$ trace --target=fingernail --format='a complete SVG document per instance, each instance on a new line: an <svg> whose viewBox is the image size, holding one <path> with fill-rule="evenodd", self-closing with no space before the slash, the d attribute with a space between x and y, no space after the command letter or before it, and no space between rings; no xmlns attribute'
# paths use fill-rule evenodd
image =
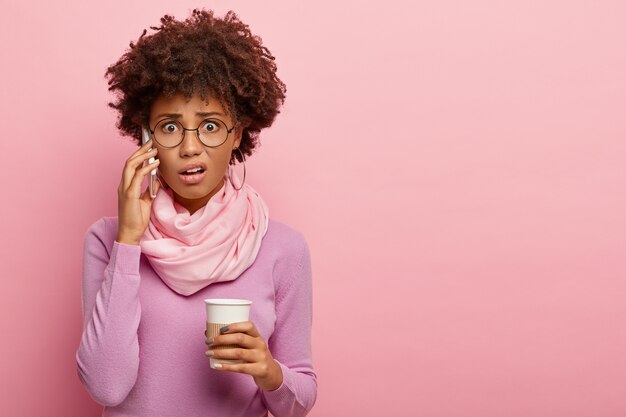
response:
<svg viewBox="0 0 626 417"><path fill-rule="evenodd" d="M209 356L213 356L214 355L214 351L208 350L210 351L206 351L205 354L205 355Z"/></svg>
<svg viewBox="0 0 626 417"><path fill-rule="evenodd" d="M225 327L220 328L220 333L224 333L228 331L229 331L229 327L227 326L223 326Z"/></svg>
<svg viewBox="0 0 626 417"><path fill-rule="evenodd" d="M222 364L218 363L214 363L213 366L215 368L222 368Z"/></svg>
<svg viewBox="0 0 626 417"><path fill-rule="evenodd" d="M209 345L214 343L214 339L212 338L207 338L205 341L205 343Z"/></svg>

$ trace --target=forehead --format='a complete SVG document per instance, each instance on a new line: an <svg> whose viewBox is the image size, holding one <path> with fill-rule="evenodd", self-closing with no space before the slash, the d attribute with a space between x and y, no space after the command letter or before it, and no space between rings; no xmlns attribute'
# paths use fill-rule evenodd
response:
<svg viewBox="0 0 626 417"><path fill-rule="evenodd" d="M208 103L202 99L199 95L194 95L190 98L186 98L183 93L178 92L173 95L168 97L162 95L157 98L151 106L150 119L158 118L159 114L164 113L172 113L181 114L183 118L194 118L197 113L218 112L226 116L225 110L219 100L212 96L209 96Z"/></svg>

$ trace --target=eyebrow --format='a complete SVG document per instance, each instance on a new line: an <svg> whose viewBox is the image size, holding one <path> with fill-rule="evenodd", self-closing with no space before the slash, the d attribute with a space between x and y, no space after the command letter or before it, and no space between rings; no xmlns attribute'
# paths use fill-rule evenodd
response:
<svg viewBox="0 0 626 417"><path fill-rule="evenodd" d="M156 118L165 117L175 118L179 118L182 117L182 114L176 113L162 113L158 115L157 114ZM214 115L219 115L223 116L225 115L219 112L196 112L196 116L207 117Z"/></svg>

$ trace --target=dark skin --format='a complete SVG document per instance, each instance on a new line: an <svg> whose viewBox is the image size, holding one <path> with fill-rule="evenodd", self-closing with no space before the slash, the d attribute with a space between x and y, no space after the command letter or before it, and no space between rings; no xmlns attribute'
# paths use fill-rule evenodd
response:
<svg viewBox="0 0 626 417"><path fill-rule="evenodd" d="M200 208L205 206L212 196L220 190L224 183L226 170L231 157L231 153L234 148L238 147L241 141L241 129L235 129L229 134L225 143L217 147L208 147L203 145L196 136L195 132L186 131L183 141L177 148L164 148L154 141L161 164L158 169L160 177L174 191L174 199L192 214ZM152 104L149 122L151 128L155 128L158 122L165 119L177 120L187 128L196 128L201 121L207 117L196 113L215 113L210 116L225 122L228 128L233 126L233 120L229 117L220 102L211 96L208 105L197 95L187 100L181 92L169 97L160 97ZM207 166L206 176L201 184L187 185L182 182L177 171L194 162L204 162ZM179 117L166 117L161 114L179 114Z"/></svg>
<svg viewBox="0 0 626 417"><path fill-rule="evenodd" d="M184 207L192 214L206 205L212 196L219 191L224 184L226 171L233 149L240 145L242 128L235 128L224 144L214 148L204 146L193 132L186 132L182 143L174 148L163 148L153 140L144 145L132 154L126 162L118 190L118 228L117 241L124 244L139 245L140 240L149 223L152 200L148 189L141 193L141 183L145 176L154 168L158 168L160 177L174 193L175 201ZM268 391L277 389L283 382L282 368L273 358L266 342L251 321L230 324L225 332L207 341L209 348L206 355L215 359L240 359L246 363L236 364L218 364L215 369L221 372L235 372L251 375L259 388ZM179 93L169 97L160 96L152 105L150 115L150 127L154 127L163 118L162 113L178 114L177 120L184 126L191 129L196 128L205 116L198 116L198 112L215 112L220 114L214 116L224 122L229 128L233 126L233 122L218 100L211 97L207 104L197 95L188 100ZM201 183L188 186L179 179L178 171L190 163L203 162L208 169ZM230 344L240 347L214 351L212 347ZM143 165L150 157L159 157L153 164ZM157 191L161 185L157 183Z"/></svg>
<svg viewBox="0 0 626 417"><path fill-rule="evenodd" d="M257 386L263 390L270 391L277 389L282 383L283 379L282 370L278 364L273 358L266 343L259 333L254 323L248 321L229 324L226 329L222 328L221 334L206 340L209 350L204 354L215 359L237 359L245 361L245 363L235 364L215 364L215 369L248 374L252 376ZM239 344L239 348L235 348L219 350L213 350L217 345Z"/></svg>

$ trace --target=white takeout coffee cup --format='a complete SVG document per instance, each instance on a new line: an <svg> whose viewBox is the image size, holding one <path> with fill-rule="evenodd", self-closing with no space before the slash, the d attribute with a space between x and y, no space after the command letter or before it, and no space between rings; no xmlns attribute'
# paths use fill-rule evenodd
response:
<svg viewBox="0 0 626 417"><path fill-rule="evenodd" d="M249 314L252 301L243 299L205 299L206 311L206 330L207 337L213 337L220 334L220 328L236 322L249 321ZM240 363L243 361L227 359L218 359L210 358L210 367L214 368L215 363ZM222 345L212 348L212 350L219 350L239 347L236 345Z"/></svg>

